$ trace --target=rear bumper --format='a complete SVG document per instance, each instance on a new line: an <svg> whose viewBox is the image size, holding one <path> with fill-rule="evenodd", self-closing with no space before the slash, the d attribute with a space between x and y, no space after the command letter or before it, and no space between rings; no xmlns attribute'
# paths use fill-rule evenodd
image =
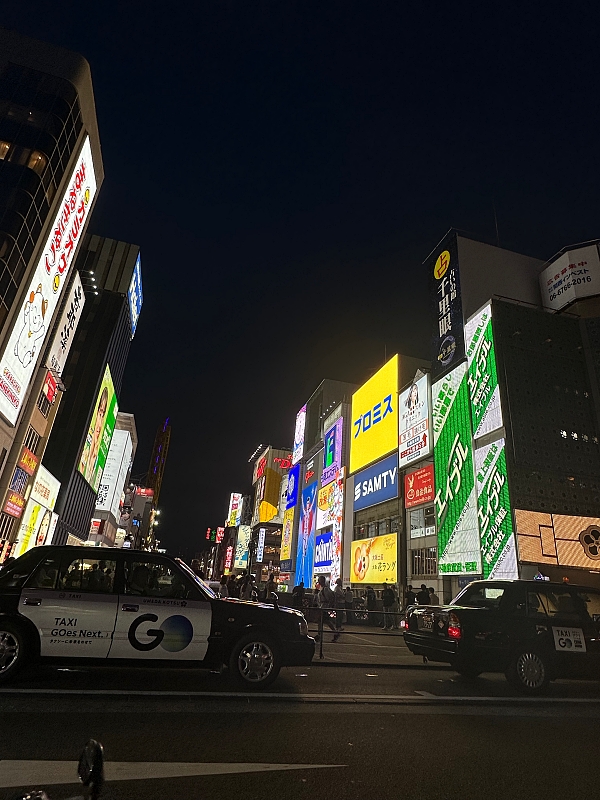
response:
<svg viewBox="0 0 600 800"><path fill-rule="evenodd" d="M460 646L460 642L445 639L441 640L437 640L433 637L414 632L405 631L404 638L407 646L413 654L425 656L430 660L451 663L456 660Z"/></svg>
<svg viewBox="0 0 600 800"><path fill-rule="evenodd" d="M308 666L312 661L315 651L315 639L307 636L300 639L296 639L292 641L286 641L282 643L282 666Z"/></svg>

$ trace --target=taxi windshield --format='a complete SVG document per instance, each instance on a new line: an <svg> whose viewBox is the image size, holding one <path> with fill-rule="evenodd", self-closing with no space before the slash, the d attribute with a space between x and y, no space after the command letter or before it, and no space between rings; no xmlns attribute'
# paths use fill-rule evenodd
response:
<svg viewBox="0 0 600 800"><path fill-rule="evenodd" d="M205 593L212 599L218 599L218 595L211 589L209 585L199 578L187 564L180 559L175 559L179 565L186 573L190 577L194 580L196 584L200 586Z"/></svg>

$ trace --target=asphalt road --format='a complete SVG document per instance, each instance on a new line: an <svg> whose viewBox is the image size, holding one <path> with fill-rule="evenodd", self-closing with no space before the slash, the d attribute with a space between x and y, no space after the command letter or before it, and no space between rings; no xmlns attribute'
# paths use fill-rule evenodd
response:
<svg viewBox="0 0 600 800"><path fill-rule="evenodd" d="M0 798L11 798L18 786L46 785L52 799L72 797L77 793L74 763L85 741L93 735L104 744L108 764L105 797L125 800L179 798L311 798L325 796L364 800L372 796L452 798L568 798L595 791L600 775L595 743L600 717L600 684L560 681L553 684L546 699L531 701L515 695L502 676L486 675L470 682L439 666L355 667L330 664L284 670L269 692L254 695L234 692L227 676L192 670L118 669L114 670L38 668L23 674L12 686L0 688Z"/></svg>

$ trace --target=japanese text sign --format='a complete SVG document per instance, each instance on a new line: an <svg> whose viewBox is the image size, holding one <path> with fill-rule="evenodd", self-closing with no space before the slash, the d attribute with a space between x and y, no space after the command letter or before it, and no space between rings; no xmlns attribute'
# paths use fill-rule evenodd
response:
<svg viewBox="0 0 600 800"><path fill-rule="evenodd" d="M492 326L492 307L489 303L479 312L469 319L465 326L465 332L468 366L468 380L472 419L473 434L476 439L501 427L503 423Z"/></svg>
<svg viewBox="0 0 600 800"><path fill-rule="evenodd" d="M356 540L351 543L352 550L351 561L351 583L364 585L388 583L395 584L398 578L397 547L397 534L394 533L368 539Z"/></svg>
<svg viewBox="0 0 600 800"><path fill-rule="evenodd" d="M542 272L539 276L543 307L554 310L559 310L578 299L600 294L600 259L598 251L598 245L594 244L570 250L559 257Z"/></svg>
<svg viewBox="0 0 600 800"><path fill-rule="evenodd" d="M352 403L350 441L350 471L354 472L364 466L373 462L397 448L398 442L398 386L399 356L395 355L371 378L352 395Z"/></svg>
<svg viewBox="0 0 600 800"><path fill-rule="evenodd" d="M432 363L432 378L437 378L455 366L464 356L464 343L463 322L458 253L458 244L456 235L453 231L440 244L426 262L426 267L429 275L431 295L434 307L434 320Z"/></svg>
<svg viewBox="0 0 600 800"><path fill-rule="evenodd" d="M334 480L341 466L342 454L343 418L340 417L330 429L324 433L323 467L321 477L321 485L324 486Z"/></svg>
<svg viewBox="0 0 600 800"><path fill-rule="evenodd" d="M142 280L141 271L141 261L140 254L138 254L128 292L128 300L130 316L131 330L131 339L135 334L137 325L143 302Z"/></svg>
<svg viewBox="0 0 600 800"><path fill-rule="evenodd" d="M66 298L64 309L57 325L55 334L46 359L46 365L57 377L61 376L72 345L85 302L85 297L79 273L75 272L74 278Z"/></svg>
<svg viewBox="0 0 600 800"><path fill-rule="evenodd" d="M429 425L429 378L427 374L412 383L410 387L400 394L399 407L399 465L401 469L412 462L430 454L431 448Z"/></svg>
<svg viewBox="0 0 600 800"><path fill-rule="evenodd" d="M434 497L434 469L433 465L428 465L406 475L404 481L404 490L405 508L409 508L428 503L433 503Z"/></svg>

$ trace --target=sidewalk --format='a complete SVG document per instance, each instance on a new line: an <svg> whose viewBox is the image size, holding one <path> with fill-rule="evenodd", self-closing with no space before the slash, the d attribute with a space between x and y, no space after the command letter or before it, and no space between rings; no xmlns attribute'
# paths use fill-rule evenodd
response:
<svg viewBox="0 0 600 800"><path fill-rule="evenodd" d="M321 665L328 664L341 664L357 666L366 665L396 666L422 668L424 663L422 657L411 654L406 646L402 632L397 630L387 631L379 627L363 625L344 625L338 640L333 642L333 632L325 625L322 647L323 659L320 658L321 643L317 642L313 664ZM316 637L318 630L317 625L313 623L309 627L310 635Z"/></svg>

